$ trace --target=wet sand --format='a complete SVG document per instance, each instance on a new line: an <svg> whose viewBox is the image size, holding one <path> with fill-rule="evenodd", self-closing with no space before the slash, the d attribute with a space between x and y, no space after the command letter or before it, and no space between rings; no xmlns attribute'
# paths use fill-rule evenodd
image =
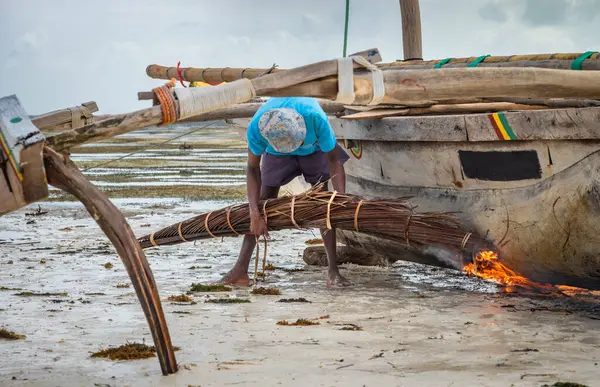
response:
<svg viewBox="0 0 600 387"><path fill-rule="evenodd" d="M595 387L600 371L600 315L597 302L588 307L549 298L518 297L499 293L497 286L458 272L399 262L389 269L344 265L341 272L356 284L352 288L326 289L324 268L304 267L301 256L306 240L317 237L313 231L284 231L272 234L268 261L279 268L303 268L295 273L279 269L269 273L263 285L281 288L281 296L252 296L248 288L236 288L232 293L194 294L195 305L166 302L168 296L185 293L192 283L217 281L234 263L242 241L233 237L145 250L159 288L173 343L182 348L176 354L181 370L175 375L162 377L157 358L117 362L89 357L94 351L131 342L153 342L133 288L116 287L130 281L114 249L81 205L53 191L52 197L60 201L40 203L47 215L26 216L37 209L37 204L0 218L0 326L27 336L26 340L0 341L0 386L226 386L230 385L337 386L539 386L567 380ZM160 187L161 182L177 181L182 172L192 184L202 185L212 179L238 188L243 176L239 145L225 131L217 133L208 141L200 136L191 142L195 150L206 149L221 156L185 158L194 152L155 148L145 156L89 171L90 179L113 184L110 194L139 236L175 222L240 200L238 194L209 201L199 199L213 194L188 197L184 186ZM74 159L87 166L139 148L146 133L121 136L105 146L82 148ZM206 297L242 297L252 302L241 304L205 304ZM121 197L139 189L131 182L153 182L157 189L144 191L145 198ZM278 326L278 320L317 319L319 325L303 327ZM279 303L279 299L303 297L312 303ZM58 295L22 297L16 294L27 291ZM341 330L350 324L363 328L359 331ZM102 147L106 149L105 155L89 156ZM181 192L176 198L163 197L171 192ZM119 143L128 149L123 152L114 150ZM151 135L163 138L156 129Z"/></svg>
<svg viewBox="0 0 600 387"><path fill-rule="evenodd" d="M280 288L282 296L253 296L247 288L236 288L232 293L194 294L195 306L163 303L174 344L183 348L175 354L182 369L175 375L162 377L157 358L123 362L89 358L92 351L133 342L153 343L142 312L132 288L116 288L117 284L130 282L124 268L94 222L76 202L43 203L48 214L35 217L26 215L33 207L3 217L0 228L2 242L0 286L36 292L68 293L62 296L19 297L16 290L0 292L1 325L28 337L22 341L0 341L5 356L0 357L0 384L10 386L86 385L135 386L240 385L409 386L428 385L535 386L567 379L593 386L600 371L600 322L587 313L556 308L547 300L498 294L495 286L453 271L402 263L388 269L344 266L342 271L356 286L343 289L326 289L323 269L307 267L298 272L275 271L268 274L266 284ZM233 264L241 241L228 238L146 250L163 299L187 291L193 282L213 282ZM137 235L198 213L223 206L228 202L186 202L179 200L117 200ZM303 267L301 256L305 240L315 237L312 232L285 231L275 234L269 249L269 263L286 268ZM317 326L299 327L277 326L277 321L324 317ZM202 302L208 297L248 297L252 303L222 305ZM282 298L304 297L312 303L289 304L276 302ZM357 324L363 331L342 331L343 324ZM102 266L109 261L114 266L109 271Z"/></svg>

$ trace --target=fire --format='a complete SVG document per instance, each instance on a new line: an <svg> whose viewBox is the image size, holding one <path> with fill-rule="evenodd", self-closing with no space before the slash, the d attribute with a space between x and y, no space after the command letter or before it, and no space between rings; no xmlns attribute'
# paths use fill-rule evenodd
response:
<svg viewBox="0 0 600 387"><path fill-rule="evenodd" d="M504 291L510 293L523 290L538 293L548 293L572 296L579 295L600 296L600 291L595 291L564 285L552 285L535 282L517 274L512 270L501 262L496 251L480 251L475 257L472 263L465 265L462 269L469 275L476 276L503 286Z"/></svg>

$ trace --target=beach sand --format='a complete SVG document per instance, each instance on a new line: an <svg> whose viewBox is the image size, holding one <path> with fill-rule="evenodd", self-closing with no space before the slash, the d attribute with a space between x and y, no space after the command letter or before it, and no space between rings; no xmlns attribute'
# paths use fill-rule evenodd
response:
<svg viewBox="0 0 600 387"><path fill-rule="evenodd" d="M317 237L318 232L289 230L273 233L267 261L280 268L267 274L265 285L280 288L281 296L250 295L250 288L237 288L227 293L193 294L194 304L173 304L165 299L188 291L192 283L217 281L234 263L242 240L234 238L216 239L146 250L160 292L173 344L182 348L175 353L181 370L175 375L162 376L157 358L117 362L89 357L102 348L136 342L153 345L148 326L133 289L121 286L129 283L128 275L110 243L80 204L54 190L50 200L39 204L45 215L26 215L37 210L37 203L0 219L0 327L25 335L26 340L0 341L0 386L10 386L294 386L540 386L566 380L597 387L600 373L600 303L577 304L558 299L517 296L500 293L497 286L459 272L400 262L389 268L342 266L342 273L356 284L348 288L326 289L324 268L304 267L301 256L307 240ZM203 212L244 200L244 154L238 139L225 129L214 129L186 139L193 149L179 150L175 143L85 173L107 190L139 236ZM149 129L76 150L72 159L85 168L141 148L149 138L163 140L190 127ZM313 319L320 325L300 327L276 325L279 320L295 321L300 318ZM205 303L206 298L241 297L252 302L237 304ZM304 297L311 303L280 303L279 299ZM20 296L21 292L56 293L43 296ZM344 330L357 326L363 330Z"/></svg>

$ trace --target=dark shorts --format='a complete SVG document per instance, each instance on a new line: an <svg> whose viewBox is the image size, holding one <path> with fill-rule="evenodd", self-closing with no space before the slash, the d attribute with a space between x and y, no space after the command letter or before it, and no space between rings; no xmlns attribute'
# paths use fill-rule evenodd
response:
<svg viewBox="0 0 600 387"><path fill-rule="evenodd" d="M324 152L318 150L314 153L306 156L298 156L294 155L286 156L282 156L265 153L262 158L261 175L262 185L270 187L279 187L289 183L299 175L303 175L306 182L312 185L330 179L327 156ZM350 157L340 146L336 144L336 149L340 154L340 159L343 165Z"/></svg>

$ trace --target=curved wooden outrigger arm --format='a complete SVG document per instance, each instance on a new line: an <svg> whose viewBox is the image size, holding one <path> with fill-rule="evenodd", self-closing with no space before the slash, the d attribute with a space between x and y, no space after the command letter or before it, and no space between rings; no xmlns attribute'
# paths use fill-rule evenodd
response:
<svg viewBox="0 0 600 387"><path fill-rule="evenodd" d="M130 277L150 328L160 363L163 375L171 374L177 372L177 364L174 352L156 284L149 264L134 234L120 210L113 204L103 192L91 183L87 179L70 159L66 155L62 155L46 146L43 154L46 173L48 183L75 196L81 202L115 247Z"/></svg>

